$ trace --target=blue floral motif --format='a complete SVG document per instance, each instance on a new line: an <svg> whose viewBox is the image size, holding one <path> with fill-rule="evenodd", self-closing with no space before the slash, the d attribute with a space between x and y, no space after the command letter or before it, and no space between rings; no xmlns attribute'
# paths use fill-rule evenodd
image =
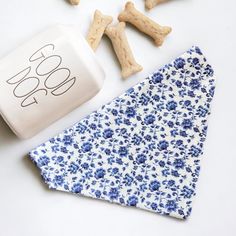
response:
<svg viewBox="0 0 236 236"><path fill-rule="evenodd" d="M81 134L85 133L85 132L87 128L86 126L82 124L78 124L77 128L76 126L76 131Z"/></svg>
<svg viewBox="0 0 236 236"><path fill-rule="evenodd" d="M140 100L141 105L148 105L148 104L150 100L150 98L144 94L142 94Z"/></svg>
<svg viewBox="0 0 236 236"><path fill-rule="evenodd" d="M119 195L119 192L117 188L111 188L111 190L109 192L109 196L111 200L117 199Z"/></svg>
<svg viewBox="0 0 236 236"><path fill-rule="evenodd" d="M95 173L95 178L98 179L104 178L104 177L106 173L106 171L104 169L100 168L96 170Z"/></svg>
<svg viewBox="0 0 236 236"><path fill-rule="evenodd" d="M72 188L72 192L76 194L81 193L81 192L83 189L83 185L79 183L75 183L77 184L74 184Z"/></svg>
<svg viewBox="0 0 236 236"><path fill-rule="evenodd" d="M136 85L120 96L60 134L30 152L30 157L40 170L44 180L51 188L104 200L128 206L132 206L183 219L187 218L191 214L193 196L197 193L195 189L200 170L200 163L207 132L207 120L210 113L210 105L214 95L215 83L213 76L213 71L198 47L193 47L180 57L151 75L142 82Z"/></svg>
<svg viewBox="0 0 236 236"><path fill-rule="evenodd" d="M169 147L169 143L165 140L163 140L159 142L159 146L158 144L160 150L165 150Z"/></svg>
<svg viewBox="0 0 236 236"><path fill-rule="evenodd" d="M142 140L142 138L136 134L135 134L132 139L132 143L135 145L140 145L140 144Z"/></svg>
<svg viewBox="0 0 236 236"><path fill-rule="evenodd" d="M145 162L147 159L145 155L143 154L139 154L136 159L137 164L141 164L145 163Z"/></svg>
<svg viewBox="0 0 236 236"><path fill-rule="evenodd" d="M71 145L73 142L73 138L69 135L65 135L63 139L64 145Z"/></svg>
<svg viewBox="0 0 236 236"><path fill-rule="evenodd" d="M179 88L183 87L182 86L182 82L178 80L176 82L176 86Z"/></svg>
<svg viewBox="0 0 236 236"><path fill-rule="evenodd" d="M124 183L128 186L132 186L131 185L133 181L133 177L128 174L126 174L124 179Z"/></svg>
<svg viewBox="0 0 236 236"><path fill-rule="evenodd" d="M214 72L211 66L208 64L205 69L204 73L208 76L211 76L209 77L213 76Z"/></svg>
<svg viewBox="0 0 236 236"><path fill-rule="evenodd" d="M127 117L130 118L134 117L136 114L136 112L134 108L132 107L128 107L125 113L126 113Z"/></svg>
<svg viewBox="0 0 236 236"><path fill-rule="evenodd" d="M167 103L166 107L168 111L175 110L177 106L177 102L173 101L171 101Z"/></svg>
<svg viewBox="0 0 236 236"><path fill-rule="evenodd" d="M86 170L90 169L89 168L89 164L88 163L85 163L81 164L81 167Z"/></svg>
<svg viewBox="0 0 236 236"><path fill-rule="evenodd" d="M199 89L201 86L200 81L197 79L192 79L190 83L191 88L194 90L195 89Z"/></svg>
<svg viewBox="0 0 236 236"><path fill-rule="evenodd" d="M193 157L197 157L201 154L202 150L194 145L192 145L190 149L190 155Z"/></svg>
<svg viewBox="0 0 236 236"><path fill-rule="evenodd" d="M85 152L89 152L92 148L92 144L88 142L84 143L83 143L82 147L82 151Z"/></svg>
<svg viewBox="0 0 236 236"><path fill-rule="evenodd" d="M192 121L189 119L184 119L182 123L182 127L185 129L191 129L193 125Z"/></svg>
<svg viewBox="0 0 236 236"><path fill-rule="evenodd" d="M116 109L112 109L112 113L115 117L116 116L118 115L118 111Z"/></svg>
<svg viewBox="0 0 236 236"><path fill-rule="evenodd" d="M60 186L64 183L64 179L63 176L59 175L56 175L53 181L53 182L55 185L56 186Z"/></svg>
<svg viewBox="0 0 236 236"><path fill-rule="evenodd" d="M199 58L196 57L192 59L192 62L194 65L198 65L199 63Z"/></svg>
<svg viewBox="0 0 236 236"><path fill-rule="evenodd" d="M186 198L190 199L194 194L194 190L192 188L185 186L184 186L181 192L181 197L182 195L185 199Z"/></svg>
<svg viewBox="0 0 236 236"><path fill-rule="evenodd" d="M96 198L100 198L102 194L100 190L96 190L95 192L95 196Z"/></svg>
<svg viewBox="0 0 236 236"><path fill-rule="evenodd" d="M208 113L208 109L204 108L203 106L199 106L199 108L197 110L197 115L201 117L206 117Z"/></svg>
<svg viewBox="0 0 236 236"><path fill-rule="evenodd" d="M146 125L149 125L154 123L156 118L155 117L154 115L149 115L145 117L144 121Z"/></svg>
<svg viewBox="0 0 236 236"><path fill-rule="evenodd" d="M155 211L157 210L158 206L156 203L152 203L151 205L151 209Z"/></svg>
<svg viewBox="0 0 236 236"><path fill-rule="evenodd" d="M155 180L151 182L149 186L150 191L153 192L159 190L159 189L161 185L159 184L161 183L156 180Z"/></svg>
<svg viewBox="0 0 236 236"><path fill-rule="evenodd" d="M128 206L136 206L138 203L138 198L135 196L130 196L128 199Z"/></svg>
<svg viewBox="0 0 236 236"><path fill-rule="evenodd" d="M173 164L176 169L182 169L185 165L184 161L183 160L179 158L180 159L176 159Z"/></svg>
<svg viewBox="0 0 236 236"><path fill-rule="evenodd" d="M165 206L167 211L169 212L176 211L177 207L177 205L176 201L172 200L168 200L166 206Z"/></svg>
<svg viewBox="0 0 236 236"><path fill-rule="evenodd" d="M112 137L114 133L115 132L111 129L107 129L103 132L103 136L105 139L112 138Z"/></svg>
<svg viewBox="0 0 236 236"><path fill-rule="evenodd" d="M72 174L76 174L79 168L79 166L73 162L72 162L69 167L68 171Z"/></svg>
<svg viewBox="0 0 236 236"><path fill-rule="evenodd" d="M128 152L127 148L125 147L120 147L118 151L118 152L120 156L120 157L124 157L127 156Z"/></svg>
<svg viewBox="0 0 236 236"><path fill-rule="evenodd" d="M177 58L174 62L174 67L177 69L182 69L185 65L186 64L184 59L180 57L181 58Z"/></svg>
<svg viewBox="0 0 236 236"><path fill-rule="evenodd" d="M62 156L58 156L57 159L58 164L59 163L64 161L64 157ZM49 163L49 157L48 159L48 163L47 164Z"/></svg>
<svg viewBox="0 0 236 236"><path fill-rule="evenodd" d="M154 84L161 83L161 82L163 79L163 74L158 72L156 73L154 73L151 77L152 81Z"/></svg>
<svg viewBox="0 0 236 236"><path fill-rule="evenodd" d="M47 156L43 156L39 158L38 162L37 162L39 167L46 166L49 164L50 160Z"/></svg>

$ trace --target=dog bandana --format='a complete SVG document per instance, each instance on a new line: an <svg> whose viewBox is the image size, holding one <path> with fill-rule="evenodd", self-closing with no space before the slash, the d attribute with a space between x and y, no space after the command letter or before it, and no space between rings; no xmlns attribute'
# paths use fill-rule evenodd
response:
<svg viewBox="0 0 236 236"><path fill-rule="evenodd" d="M30 152L30 158L40 170L43 178L50 188L105 200L123 205L141 208L152 212L164 214L183 219L189 216L192 208L192 204L200 169L200 162L203 151L203 145L207 132L207 119L210 113L210 106L214 93L215 88L212 68L208 63L198 47L193 47L171 63L166 65L143 81L136 85L120 96L55 137Z"/></svg>

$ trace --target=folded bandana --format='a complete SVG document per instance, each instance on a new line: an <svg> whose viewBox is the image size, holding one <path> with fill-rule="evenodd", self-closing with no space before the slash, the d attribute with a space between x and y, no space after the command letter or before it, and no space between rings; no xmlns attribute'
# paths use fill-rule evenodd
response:
<svg viewBox="0 0 236 236"><path fill-rule="evenodd" d="M62 133L30 152L30 157L40 170L43 178L50 188L87 196L129 206L133 206L150 211L184 219L190 214L197 181L199 176L200 166L200 160L207 131L207 119L210 113L210 106L214 93L215 88L212 69L198 47L193 47L184 54L123 94Z"/></svg>

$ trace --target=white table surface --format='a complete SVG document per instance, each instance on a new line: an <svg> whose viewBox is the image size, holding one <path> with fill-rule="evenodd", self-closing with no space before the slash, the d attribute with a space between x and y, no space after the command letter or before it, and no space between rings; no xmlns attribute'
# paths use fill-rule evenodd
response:
<svg viewBox="0 0 236 236"><path fill-rule="evenodd" d="M97 56L105 68L107 76L104 88L95 98L83 105L36 136L28 140L18 140L12 133L0 117L0 236L30 236L109 235L134 235L138 236L149 235L181 236L190 235L220 235L231 236L236 235L236 156L235 152L236 142L236 80L235 76L236 30L236 0L225 1L219 0L174 0L173 2L159 6L146 14L162 24L173 26L173 31L162 47L156 49L151 40L129 26L127 28L127 35L138 62L143 65L144 69L141 73L131 77L126 81L121 80L119 66L108 39L104 38L97 52ZM26 156L29 150L71 125L141 80L153 71L188 49L192 45L198 45L203 51L214 68L217 79L217 87L210 120L208 136L203 157L201 174L191 217L186 221L181 221L136 209L126 208L100 201L49 190L43 183L37 170ZM72 7L63 0L15 0L5 1L1 0L0 13L0 57L2 57L35 34L56 23L71 24L77 24L83 35L86 35L94 10L99 9L105 13L112 15L116 18L126 1L122 0L81 0L81 5L77 7ZM136 5L141 11L145 11L143 0L135 0Z"/></svg>

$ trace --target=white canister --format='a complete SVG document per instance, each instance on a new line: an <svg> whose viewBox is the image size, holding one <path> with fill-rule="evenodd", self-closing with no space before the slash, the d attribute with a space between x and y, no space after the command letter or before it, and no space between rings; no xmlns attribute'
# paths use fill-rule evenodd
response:
<svg viewBox="0 0 236 236"><path fill-rule="evenodd" d="M21 138L28 138L33 136L51 124L94 96L102 87L105 76L104 72L97 60L94 53L82 35L76 29L71 26L58 25L45 31L17 49L6 57L0 61L0 113L6 122L16 135Z"/></svg>

